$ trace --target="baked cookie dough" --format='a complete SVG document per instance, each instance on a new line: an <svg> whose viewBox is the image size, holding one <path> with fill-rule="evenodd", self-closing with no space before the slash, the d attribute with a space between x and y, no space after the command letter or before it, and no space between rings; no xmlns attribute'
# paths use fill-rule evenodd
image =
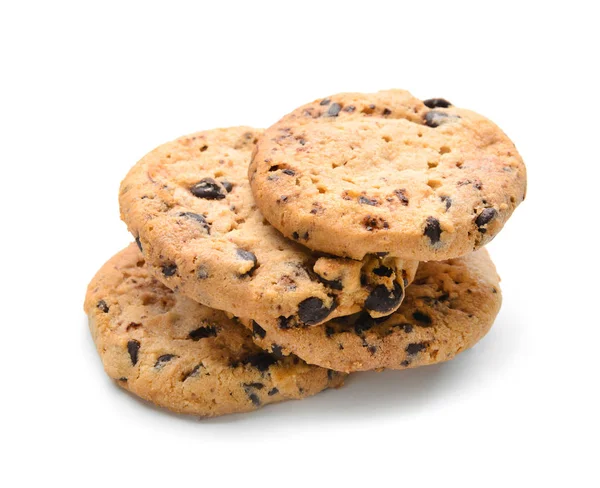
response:
<svg viewBox="0 0 600 488"><path fill-rule="evenodd" d="M231 413L250 411L270 403L311 396L329 387L341 387L345 375L315 366L308 365L294 356L283 357L267 353L254 344L249 331L226 317L223 312L211 309L171 291L149 275L143 258L136 245L132 244L109 260L98 272L89 285L84 308L89 317L90 329L107 374L121 386L142 398L175 412L209 417Z"/></svg>
<svg viewBox="0 0 600 488"><path fill-rule="evenodd" d="M268 221L286 236L314 250L361 260L368 253L386 252L390 255L421 261L450 259L472 252L489 242L501 229L519 203L525 198L526 186L525 166L514 145L495 124L474 112L456 107L444 99L419 100L406 91L390 90L372 94L344 93L314 101L295 110L268 129L260 138L248 172L256 203Z"/></svg>
<svg viewBox="0 0 600 488"><path fill-rule="evenodd" d="M488 332L501 306L500 280L486 250L482 249L463 257L442 262L421 263L414 281L406 290L406 296L398 311L387 317L375 319L364 313L336 319L316 327L293 329L266 329L257 322L245 319L240 321L253 330L254 340L264 348L280 354L294 353L309 363L344 372L349 372L383 368L396 369L412 368L446 361L474 345Z"/></svg>
<svg viewBox="0 0 600 488"><path fill-rule="evenodd" d="M163 145L148 154L134 166L121 184L120 197L121 216L138 243L151 273L165 285L205 305L239 316L249 316L266 325L286 323L288 327L316 325L334 317L352 314L364 308L374 317L385 316L398 308L404 295L404 288L413 278L418 262L385 254L367 255L360 261L313 253L304 246L286 239L265 220L255 204L247 177L247 168L260 131L245 126L196 133Z"/></svg>

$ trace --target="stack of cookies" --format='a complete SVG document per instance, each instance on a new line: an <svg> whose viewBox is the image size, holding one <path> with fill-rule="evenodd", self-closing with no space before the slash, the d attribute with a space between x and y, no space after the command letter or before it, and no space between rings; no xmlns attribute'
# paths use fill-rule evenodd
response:
<svg viewBox="0 0 600 488"><path fill-rule="evenodd" d="M457 108L445 99L418 100L405 91L392 90L369 94L347 93L320 99L298 108L264 131L245 127L209 130L186 136L156 148L137 163L120 184L120 214L136 241L107 262L89 284L85 305L92 333L107 373L132 393L174 411L204 416L249 411L269 403L307 397L329 387L339 387L347 374L355 371L411 368L446 361L472 346L488 332L501 306L499 278L484 246L496 236L526 193L526 170L514 145L496 125L472 111Z"/></svg>

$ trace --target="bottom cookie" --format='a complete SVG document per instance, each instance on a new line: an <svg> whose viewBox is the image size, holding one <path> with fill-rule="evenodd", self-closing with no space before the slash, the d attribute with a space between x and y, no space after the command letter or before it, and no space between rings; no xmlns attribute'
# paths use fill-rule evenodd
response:
<svg viewBox="0 0 600 488"><path fill-rule="evenodd" d="M472 346L488 332L501 306L500 279L486 250L482 249L461 258L438 262L431 261L420 264L413 284L407 287L404 301L396 313L376 320L365 313L339 318L318 326L295 329L264 329L260 324L248 319L241 319L242 323L253 330L255 342L267 349L281 353L293 353L309 363L344 372L349 372L383 368L404 369L446 361Z"/></svg>
<svg viewBox="0 0 600 488"><path fill-rule="evenodd" d="M204 416L213 416L254 410L264 405L290 399L299 399L313 395L329 387L338 387L343 384L344 374L307 364L295 356L285 357L263 351L253 342L250 332L227 317L223 312L208 308L171 291L149 276L143 258L136 245L132 244L109 260L99 271L88 286L84 308L89 317L90 329L107 374L121 386L144 399L176 412Z"/></svg>

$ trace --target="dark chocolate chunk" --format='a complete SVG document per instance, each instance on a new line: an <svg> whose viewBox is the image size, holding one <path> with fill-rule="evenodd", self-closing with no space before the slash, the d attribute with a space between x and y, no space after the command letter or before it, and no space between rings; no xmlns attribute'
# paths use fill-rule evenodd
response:
<svg viewBox="0 0 600 488"><path fill-rule="evenodd" d="M233 186L233 184L226 180L222 180L221 183L221 184L225 189L229 194L232 190Z"/></svg>
<svg viewBox="0 0 600 488"><path fill-rule="evenodd" d="M328 104L332 101L328 98L326 98L324 99L320 102L321 107L322 106L330 105Z"/></svg>
<svg viewBox="0 0 600 488"><path fill-rule="evenodd" d="M412 324L408 323L401 323L403 324L398 324L393 327L396 327L402 329L404 332L409 333L413 331L413 327Z"/></svg>
<svg viewBox="0 0 600 488"><path fill-rule="evenodd" d="M243 276L250 276L258 266L258 264L256 256L252 252L244 250L240 248L239 247L236 251L237 255L240 259L253 262L253 266L250 270L243 274Z"/></svg>
<svg viewBox="0 0 600 488"><path fill-rule="evenodd" d="M188 337L195 341L205 338L213 337L217 336L217 330L215 326L202 326L190 332Z"/></svg>
<svg viewBox="0 0 600 488"><path fill-rule="evenodd" d="M448 113L432 110L425 115L425 124L430 127L434 128L447 122L453 119L459 118L459 116L447 114Z"/></svg>
<svg viewBox="0 0 600 488"><path fill-rule="evenodd" d="M484 209L478 216L475 221L475 223L479 229L479 231L483 233L485 230L483 227L495 218L497 217L498 213L494 208L490 207Z"/></svg>
<svg viewBox="0 0 600 488"><path fill-rule="evenodd" d="M317 276L318 278L321 283L330 288L336 290L341 290L343 289L343 285L341 280L340 279L332 280L328 280L318 275Z"/></svg>
<svg viewBox="0 0 600 488"><path fill-rule="evenodd" d="M257 369L262 372L267 371L271 365L275 364L277 361L275 357L265 352L250 355L241 361L245 364L249 364Z"/></svg>
<svg viewBox="0 0 600 488"><path fill-rule="evenodd" d="M332 117L337 117L342 108L340 104L336 103L332 103L327 112L326 115Z"/></svg>
<svg viewBox="0 0 600 488"><path fill-rule="evenodd" d="M393 192L404 206L408 206L409 202L409 200L406 195L406 190L404 189L398 189Z"/></svg>
<svg viewBox="0 0 600 488"><path fill-rule="evenodd" d="M225 198L222 187L212 178L204 178L189 189L195 197L211 200L219 200Z"/></svg>
<svg viewBox="0 0 600 488"><path fill-rule="evenodd" d="M200 265L197 271L197 275L198 279L204 279L208 278L209 275L207 267L204 265Z"/></svg>
<svg viewBox="0 0 600 488"><path fill-rule="evenodd" d="M279 316L278 318L278 322L279 328L283 329L287 329L291 328L292 324L291 325L292 319L294 317L289 317Z"/></svg>
<svg viewBox="0 0 600 488"><path fill-rule="evenodd" d="M373 269L373 273L378 276L384 277L388 277L392 276L393 272L394 271L390 268L383 265Z"/></svg>
<svg viewBox="0 0 600 488"><path fill-rule="evenodd" d="M411 343L405 348L406 352L410 355L415 355L421 351L427 348L427 344L423 343Z"/></svg>
<svg viewBox="0 0 600 488"><path fill-rule="evenodd" d="M385 285L379 285L375 287L365 302L365 308L371 311L383 313L388 313L394 311L400 304L404 296L404 292L401 286L396 282L394 282L394 290L388 290Z"/></svg>
<svg viewBox="0 0 600 488"><path fill-rule="evenodd" d="M293 239L298 240L299 238L299 233L297 232L293 232L292 235Z"/></svg>
<svg viewBox="0 0 600 488"><path fill-rule="evenodd" d="M263 338L266 336L266 330L261 327L258 323L253 320L252 323L252 330L254 335Z"/></svg>
<svg viewBox="0 0 600 488"><path fill-rule="evenodd" d="M428 99L423 101L424 105L429 108L431 109L438 108L447 108L453 105L448 101L442 98L431 98L433 99Z"/></svg>
<svg viewBox="0 0 600 488"><path fill-rule="evenodd" d="M402 365L400 366L406 367L410 365L410 361L406 360L403 360L400 364Z"/></svg>
<svg viewBox="0 0 600 488"><path fill-rule="evenodd" d="M268 392L268 396L272 396L278 393L280 393L279 392L278 388L274 387Z"/></svg>
<svg viewBox="0 0 600 488"><path fill-rule="evenodd" d="M420 311L414 311L412 315L415 320L418 321L420 326L427 327L432 325L432 318L428 315Z"/></svg>
<svg viewBox="0 0 600 488"><path fill-rule="evenodd" d="M199 374L200 370L203 366L202 362L196 366L190 371L189 372L185 372L182 376L182 381L184 381L190 377L197 377Z"/></svg>
<svg viewBox="0 0 600 488"><path fill-rule="evenodd" d="M282 173L290 176L294 176L295 174L295 172L293 170L289 169L285 169L281 171L283 172Z"/></svg>
<svg viewBox="0 0 600 488"><path fill-rule="evenodd" d="M452 199L448 196L441 196L440 198L443 203L444 201L446 210L447 210L451 207L452 203Z"/></svg>
<svg viewBox="0 0 600 488"><path fill-rule="evenodd" d="M387 108L386 107L383 111L383 115L385 116L391 114L391 110L390 110Z"/></svg>
<svg viewBox="0 0 600 488"><path fill-rule="evenodd" d="M143 250L141 242L139 237L138 235L135 239L135 241L141 253Z"/></svg>
<svg viewBox="0 0 600 488"><path fill-rule="evenodd" d="M127 344L127 348L131 361L133 365L136 365L138 361L138 353L141 345L139 341L135 340L130 340Z"/></svg>
<svg viewBox="0 0 600 488"><path fill-rule="evenodd" d="M162 272L164 276L168 277L172 276L176 273L177 269L177 265L175 264L171 264L169 265L163 265L162 268Z"/></svg>
<svg viewBox="0 0 600 488"><path fill-rule="evenodd" d="M271 352L274 357L278 360L283 359L284 355L282 351L282 346L274 343L271 346Z"/></svg>
<svg viewBox="0 0 600 488"><path fill-rule="evenodd" d="M371 199L364 196L360 196L358 199L359 204L363 204L372 206L376 206L380 203L375 199Z"/></svg>
<svg viewBox="0 0 600 488"><path fill-rule="evenodd" d="M107 304L104 300L100 300L97 304L97 308L101 310L102 312L107 313L109 312L109 308Z"/></svg>
<svg viewBox="0 0 600 488"><path fill-rule="evenodd" d="M331 337L335 332L335 330L333 327L329 326L325 326L325 333L327 337Z"/></svg>
<svg viewBox="0 0 600 488"><path fill-rule="evenodd" d="M154 368L158 369L162 368L163 365L171 360L177 356L173 354L166 354L158 357L156 362L154 366Z"/></svg>
<svg viewBox="0 0 600 488"><path fill-rule="evenodd" d="M426 223L424 231L424 235L428 237L432 245L438 243L440 240L442 230L441 229L439 221L435 218L430 216L426 219Z"/></svg>
<svg viewBox="0 0 600 488"><path fill-rule="evenodd" d="M209 235L210 233L210 224L208 223L203 215L191 212L182 212L178 214L181 217L183 217L191 219L197 222L206 230Z"/></svg>
<svg viewBox="0 0 600 488"><path fill-rule="evenodd" d="M356 107L352 105L348 105L350 106L346 106L343 110L346 112L351 113L355 111Z"/></svg>
<svg viewBox="0 0 600 488"><path fill-rule="evenodd" d="M259 382L253 382L251 383L244 383L244 387L257 389L261 390L264 386L264 384Z"/></svg>
<svg viewBox="0 0 600 488"><path fill-rule="evenodd" d="M316 297L310 297L299 303L298 310L298 315L301 321L306 325L314 325L324 320L336 306L335 300L330 308L326 307L321 299Z"/></svg>
<svg viewBox="0 0 600 488"><path fill-rule="evenodd" d="M254 406L260 406L261 404L259 397L254 393L250 393L248 396Z"/></svg>

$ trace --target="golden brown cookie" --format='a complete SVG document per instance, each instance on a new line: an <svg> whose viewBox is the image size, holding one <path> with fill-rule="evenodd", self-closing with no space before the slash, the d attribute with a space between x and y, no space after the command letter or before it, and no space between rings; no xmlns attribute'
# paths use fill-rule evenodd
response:
<svg viewBox="0 0 600 488"><path fill-rule="evenodd" d="M412 279L419 263L385 255L369 255L358 261L317 254L298 244L287 240L265 220L255 204L247 177L247 169L255 143L261 132L244 126L196 133L163 145L148 154L133 167L122 183L120 194L121 215L139 244L151 273L168 287L210 307L226 311L237 316L249 316L264 324L296 326L314 325L337 316L349 315L365 307L374 316L386 315L397 309L404 295L404 288Z"/></svg>
<svg viewBox="0 0 600 488"><path fill-rule="evenodd" d="M296 109L264 132L259 139L249 172L253 192L258 206L268 221L286 236L314 250L361 260L368 253L386 252L394 256L423 261L451 259L480 248L496 235L525 196L526 186L525 167L514 145L495 124L474 112L455 107L444 99L419 100L403 90L389 90L372 94L344 93L318 100Z"/></svg>
<svg viewBox="0 0 600 488"><path fill-rule="evenodd" d="M90 329L108 375L117 381L119 385L144 399L176 412L204 416L213 416L253 410L270 403L311 396L326 388L341 386L345 375L307 364L296 357L282 357L267 353L254 344L249 331L226 317L224 313L204 306L171 291L149 275L143 257L136 246L132 244L109 260L98 272L89 285L84 308L89 317Z"/></svg>
<svg viewBox="0 0 600 488"><path fill-rule="evenodd" d="M315 327L294 329L268 329L250 320L241 320L247 327L252 328L255 341L263 347L279 353L293 353L310 363L340 371L349 372L381 368L402 369L437 363L451 359L459 353L471 347L487 333L493 323L501 305L500 280L486 250L482 249L463 257L442 262L421 263L414 281L406 290L406 296L398 311L387 317L375 319L364 313L339 318Z"/></svg>

